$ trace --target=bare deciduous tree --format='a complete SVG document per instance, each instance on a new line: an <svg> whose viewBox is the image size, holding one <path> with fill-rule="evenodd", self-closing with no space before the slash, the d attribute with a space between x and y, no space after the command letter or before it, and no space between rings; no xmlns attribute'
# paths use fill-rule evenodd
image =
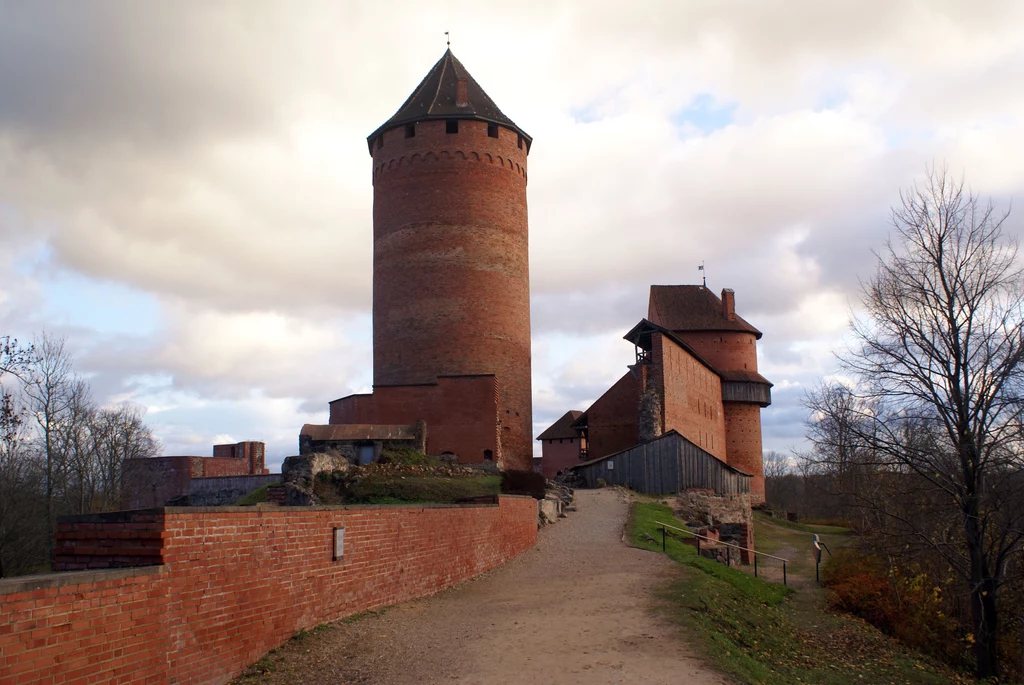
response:
<svg viewBox="0 0 1024 685"><path fill-rule="evenodd" d="M0 336L0 576L25 573L45 568L52 551L54 522L58 514L79 514L114 510L120 506L122 465L125 459L155 456L160 446L144 420L144 409L127 403L99 409L93 401L88 384L75 374L71 357L62 340L44 335L35 347L21 348L16 342ZM5 373L14 382L3 384Z"/></svg>
<svg viewBox="0 0 1024 685"><path fill-rule="evenodd" d="M122 468L125 460L157 456L160 451L160 444L144 421L145 410L138 406L126 403L101 410L94 415L90 428L95 456L94 466L98 489L102 496L102 501L97 503L99 510L113 510L120 507L122 488Z"/></svg>
<svg viewBox="0 0 1024 685"><path fill-rule="evenodd" d="M768 451L763 456L764 474L766 479L779 479L787 475L792 472L792 466L787 456L781 452L773 451Z"/></svg>
<svg viewBox="0 0 1024 685"><path fill-rule="evenodd" d="M45 462L45 487L47 546L47 558L52 557L56 499L65 479L69 455L69 447L66 440L68 427L76 408L82 404L79 395L85 388L74 376L73 359L66 349L64 339L52 337L44 334L37 347L36 358L24 385L24 392L29 410L39 427L41 451Z"/></svg>
<svg viewBox="0 0 1024 685"><path fill-rule="evenodd" d="M30 495L38 488L38 470L26 443L27 429L24 410L14 392L2 384L4 375L9 374L19 380L23 378L31 360L31 349L20 348L17 343L6 336L0 339L0 577L26 572L43 560L33 557L29 539L33 536L24 534L38 526L39 513Z"/></svg>
<svg viewBox="0 0 1024 685"><path fill-rule="evenodd" d="M846 372L855 380L850 387L829 386L810 397L816 458L837 474L854 476L841 490L869 505L890 524L940 556L965 582L970 601L976 675L982 679L998 674L999 593L1010 557L1021 550L1024 524L1022 408L1024 404L1024 291L1015 242L1006 239L1001 230L1008 213L999 213L951 178L945 169L932 169L923 185L904 192L892 216L896 234L879 257L877 274L863 285L864 315L853 324L856 346L841 359Z"/></svg>

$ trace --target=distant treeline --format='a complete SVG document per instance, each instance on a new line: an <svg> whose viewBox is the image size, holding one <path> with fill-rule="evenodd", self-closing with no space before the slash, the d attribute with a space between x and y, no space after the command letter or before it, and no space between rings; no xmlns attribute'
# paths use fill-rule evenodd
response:
<svg viewBox="0 0 1024 685"><path fill-rule="evenodd" d="M44 335L32 344L21 344L7 336L0 336L0 578L48 570L50 566L56 517L63 515L118 510L121 499L121 470L124 459L155 456L161 447L144 421L144 409L127 403L101 408L91 396L89 384L74 371L74 362L62 339Z"/></svg>

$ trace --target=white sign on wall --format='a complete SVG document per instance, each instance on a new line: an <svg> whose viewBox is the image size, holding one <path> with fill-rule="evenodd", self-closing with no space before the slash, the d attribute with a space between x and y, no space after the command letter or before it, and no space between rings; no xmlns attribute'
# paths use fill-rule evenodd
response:
<svg viewBox="0 0 1024 685"><path fill-rule="evenodd" d="M345 529L342 527L333 528L334 536L333 561L338 561L343 558L344 550L344 535Z"/></svg>

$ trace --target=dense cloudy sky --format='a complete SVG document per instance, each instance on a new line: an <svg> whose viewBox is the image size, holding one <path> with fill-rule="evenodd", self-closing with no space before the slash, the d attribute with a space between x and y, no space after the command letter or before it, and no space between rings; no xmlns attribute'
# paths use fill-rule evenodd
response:
<svg viewBox="0 0 1024 685"><path fill-rule="evenodd" d="M803 393L830 372L859 289L888 233L888 209L932 162L945 163L977 192L1005 206L1024 189L1024 2L1002 1L801 0L597 2L387 2L259 0L31 2L0 0L0 333L27 338L44 331L65 337L100 401L144 404L167 453L208 454L213 441L263 439L273 465L295 450L300 424L326 421L328 400L370 388L371 182L365 136L394 112L444 50L444 31L451 31L452 49L507 115L536 139L529 158L535 424L538 432L568 408L583 409L624 371L634 352L622 335L645 315L648 285L699 282L698 264L704 261L710 288L734 287L740 313L762 330L760 371L775 383L773 406L763 412L766 450L801 447ZM1024 227L1024 211L1007 224L1014 236Z"/></svg>

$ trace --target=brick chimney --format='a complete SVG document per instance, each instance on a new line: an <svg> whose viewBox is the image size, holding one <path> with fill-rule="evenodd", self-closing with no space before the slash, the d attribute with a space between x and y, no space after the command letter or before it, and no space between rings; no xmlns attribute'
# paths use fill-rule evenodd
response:
<svg viewBox="0 0 1024 685"><path fill-rule="evenodd" d="M735 294L733 290L728 288L722 289L721 297L723 314L728 320L732 321L736 319L735 308Z"/></svg>
<svg viewBox="0 0 1024 685"><path fill-rule="evenodd" d="M468 106L468 94L467 79L464 77L459 77L457 82L456 101L456 105L460 107Z"/></svg>

